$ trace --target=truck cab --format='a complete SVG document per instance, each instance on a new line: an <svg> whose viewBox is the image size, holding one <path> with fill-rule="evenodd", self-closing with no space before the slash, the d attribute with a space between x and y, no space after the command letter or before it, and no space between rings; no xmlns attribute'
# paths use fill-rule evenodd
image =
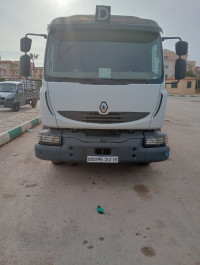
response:
<svg viewBox="0 0 200 265"><path fill-rule="evenodd" d="M169 156L169 147L167 143L167 135L161 132L161 128L164 124L167 96L165 85L161 29L155 21L134 17L110 15L109 8L103 7L96 8L96 16L86 15L56 18L49 26L44 67L44 76L43 85L40 92L41 104L42 122L45 129L40 132L39 141L35 148L36 156L41 159L51 160L55 163L64 162L113 163L129 162L134 163L147 163L167 160Z"/></svg>

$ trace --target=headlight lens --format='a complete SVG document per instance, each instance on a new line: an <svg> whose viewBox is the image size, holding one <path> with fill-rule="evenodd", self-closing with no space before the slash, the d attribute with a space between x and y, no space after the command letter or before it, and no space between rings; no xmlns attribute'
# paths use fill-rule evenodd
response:
<svg viewBox="0 0 200 265"><path fill-rule="evenodd" d="M52 132L49 130L43 130L38 133L38 140L39 144L54 145L61 145L62 141L61 141L62 139L60 135L57 135Z"/></svg>
<svg viewBox="0 0 200 265"><path fill-rule="evenodd" d="M162 133L158 134L157 134L149 136L145 136L144 145L146 147L164 146L168 143L168 136L165 134L160 134Z"/></svg>

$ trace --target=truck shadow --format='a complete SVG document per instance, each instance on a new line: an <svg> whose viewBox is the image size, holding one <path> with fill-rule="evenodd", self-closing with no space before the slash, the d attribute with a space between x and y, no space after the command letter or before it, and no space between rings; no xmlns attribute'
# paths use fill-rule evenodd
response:
<svg viewBox="0 0 200 265"><path fill-rule="evenodd" d="M95 188L105 188L111 186L116 188L121 187L133 186L139 184L151 183L153 186L153 182L160 178L163 174L156 165L153 163L149 165L137 164L120 164L116 165L110 164L107 165L103 164L65 164L58 166L51 165L49 169L51 173L50 174L51 177L64 185L67 183L68 185L79 186L83 187L83 189L89 186Z"/></svg>

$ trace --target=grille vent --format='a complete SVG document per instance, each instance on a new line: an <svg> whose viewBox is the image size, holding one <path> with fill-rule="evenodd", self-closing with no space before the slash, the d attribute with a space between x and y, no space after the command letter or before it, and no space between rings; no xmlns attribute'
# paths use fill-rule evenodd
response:
<svg viewBox="0 0 200 265"><path fill-rule="evenodd" d="M66 118L77 121L89 123L112 124L110 123L121 123L130 122L142 119L149 115L151 113L147 112L111 112L107 114L100 114L97 112L91 112L73 111L58 111L59 114Z"/></svg>

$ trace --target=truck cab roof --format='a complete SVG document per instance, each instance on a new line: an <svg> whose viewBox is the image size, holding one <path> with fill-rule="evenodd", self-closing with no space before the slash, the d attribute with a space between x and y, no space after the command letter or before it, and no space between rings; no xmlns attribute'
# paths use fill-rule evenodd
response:
<svg viewBox="0 0 200 265"><path fill-rule="evenodd" d="M68 27L78 28L76 27L90 28L94 27L95 28L100 28L104 27L112 29L121 29L119 28L125 29L154 31L158 32L162 32L162 30L159 26L154 20L146 19L141 18L133 16L125 16L111 15L110 22L108 23L95 21L95 16L93 15L74 15L76 16L63 17L59 17L54 19L51 23L48 28L48 30L61 28L65 27L70 28Z"/></svg>

